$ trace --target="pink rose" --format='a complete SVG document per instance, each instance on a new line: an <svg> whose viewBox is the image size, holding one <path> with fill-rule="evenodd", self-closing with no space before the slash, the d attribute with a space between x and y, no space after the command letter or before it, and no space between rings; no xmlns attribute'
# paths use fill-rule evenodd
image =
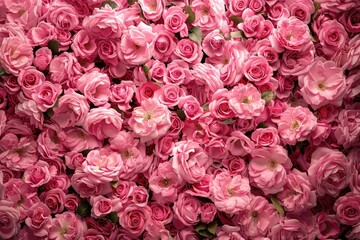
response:
<svg viewBox="0 0 360 240"><path fill-rule="evenodd" d="M210 57L218 56L219 57L223 54L224 50L225 40L224 36L222 34L221 35L219 30L215 30L210 33L206 35L202 43L202 45L204 53Z"/></svg>
<svg viewBox="0 0 360 240"><path fill-rule="evenodd" d="M160 222L165 225L169 223L173 220L173 213L171 209L168 205L157 203L159 202L151 202L150 205L150 207L152 211L151 217L153 221L157 221Z"/></svg>
<svg viewBox="0 0 360 240"><path fill-rule="evenodd" d="M360 110L355 108L356 109L343 109L339 114L337 121L338 125L335 129L334 134L338 144L341 144L347 149L353 146L356 147L356 146L360 146L359 138L360 134L360 127L359 129L360 124L358 120L360 115Z"/></svg>
<svg viewBox="0 0 360 240"><path fill-rule="evenodd" d="M153 42L154 34L151 26L148 26L142 22L137 26L131 26L126 30L125 30L120 42L118 54L121 61L128 65L140 65L144 64L151 59L152 54L153 50Z"/></svg>
<svg viewBox="0 0 360 240"><path fill-rule="evenodd" d="M220 78L220 71L214 66L210 64L206 63L200 63L193 65L193 70L191 70L192 75L194 78L195 82L199 85L205 85L205 89L204 89L206 93L209 92L213 93L220 89L224 87L224 84Z"/></svg>
<svg viewBox="0 0 360 240"><path fill-rule="evenodd" d="M322 196L326 194L335 197L339 194L342 189L346 188L349 182L349 177L351 173L351 165L347 158L346 158L344 154L337 150L330 149L325 147L319 147L312 153L311 158L311 163L308 172L309 179L312 185L316 190L318 195Z"/></svg>
<svg viewBox="0 0 360 240"><path fill-rule="evenodd" d="M167 160L169 155L170 155L175 144L174 141L175 141L174 137L168 134L155 140L155 147L154 154L164 160Z"/></svg>
<svg viewBox="0 0 360 240"><path fill-rule="evenodd" d="M178 57L190 64L195 64L200 62L203 56L203 52L201 50L201 46L197 43L188 39L181 39L177 44L175 49L174 54Z"/></svg>
<svg viewBox="0 0 360 240"><path fill-rule="evenodd" d="M64 209L65 193L61 190L57 188L58 189L52 189L46 192L42 192L40 196L40 198L48 207L51 211L51 213L61 213Z"/></svg>
<svg viewBox="0 0 360 240"><path fill-rule="evenodd" d="M171 161L174 171L182 177L186 181L190 183L194 183L200 181L205 177L205 173L208 168L212 163L212 161L204 151L202 147L197 143L193 141L189 140L190 141L181 141L176 143L172 153L173 157Z"/></svg>
<svg viewBox="0 0 360 240"><path fill-rule="evenodd" d="M216 206L212 203L205 203L205 204L201 206L200 210L201 218L201 222L208 224L209 223L213 221L217 212L217 210Z"/></svg>
<svg viewBox="0 0 360 240"><path fill-rule="evenodd" d="M91 178L94 182L99 183L104 183L112 181L117 181L119 178L119 174L123 164L123 160L119 154L103 148L104 149L90 151L82 165L82 168L85 173L89 174L89 178Z"/></svg>
<svg viewBox="0 0 360 240"><path fill-rule="evenodd" d="M124 21L124 16L119 13L121 12L116 11L110 7L105 7L100 9L98 8L95 9L92 15L85 17L82 23L83 28L87 31L89 35L96 39L112 39L114 38L119 39L122 35L124 28L125 30Z"/></svg>
<svg viewBox="0 0 360 240"><path fill-rule="evenodd" d="M37 24L37 26L32 28L28 31L27 36L29 40L29 43L33 46L39 46L46 47L46 46L50 40L52 40L54 33L54 26L49 23L42 21L41 22Z"/></svg>
<svg viewBox="0 0 360 240"><path fill-rule="evenodd" d="M328 215L327 213L323 212L316 215L316 226L317 226L316 230L316 234L319 239L324 239L335 238L339 235L340 231L340 225L338 221L337 220L335 215Z"/></svg>
<svg viewBox="0 0 360 240"><path fill-rule="evenodd" d="M27 30L32 27L36 25L41 14L41 6L42 2L41 1L31 0L22 1L22 2L17 1L5 0L6 1L2 1L2 2L5 6L7 10L6 18L8 22L12 23L16 23L17 25L22 27Z"/></svg>
<svg viewBox="0 0 360 240"><path fill-rule="evenodd" d="M42 111L44 112L48 109L53 107L58 99L59 95L63 92L62 91L61 85L57 84L54 84L50 82L46 81L39 85L34 89L34 91L31 96L33 100L37 103L37 107Z"/></svg>
<svg viewBox="0 0 360 240"><path fill-rule="evenodd" d="M311 20L311 15L315 12L315 8L313 2L310 0L302 0L300 1L288 0L284 2L289 6L289 11L291 16L295 16L296 17L300 20L307 24L309 24Z"/></svg>
<svg viewBox="0 0 360 240"><path fill-rule="evenodd" d="M251 154L251 160L249 164L249 172L250 178L254 184L256 186L262 190L266 194L274 194L282 191L287 179L287 173L290 169L292 167L292 163L288 156L287 151L283 147L279 146L268 148L261 148L253 150Z"/></svg>
<svg viewBox="0 0 360 240"><path fill-rule="evenodd" d="M87 72L78 79L77 84L77 89L81 91L87 99L91 102L96 106L101 106L107 103L109 98L110 92L110 80L107 74L100 73L99 69L94 69L94 70Z"/></svg>
<svg viewBox="0 0 360 240"><path fill-rule="evenodd" d="M165 63L158 60L155 60L152 65L150 69L148 74L149 78L153 79L155 82L160 83L164 83L164 77L166 76L167 72L166 66ZM154 53L154 59L155 57L155 51ZM156 43L155 44L156 46Z"/></svg>
<svg viewBox="0 0 360 240"><path fill-rule="evenodd" d="M243 85L245 84L239 84L229 91L228 96L230 109L234 112L236 116L242 119L250 119L260 115L264 109L265 105L265 100L261 99L261 95L257 89L253 85L249 84Z"/></svg>
<svg viewBox="0 0 360 240"><path fill-rule="evenodd" d="M52 225L50 229L49 234L50 239L60 239L62 238L70 240L78 240L82 239L83 234L86 230L87 228L85 223L78 217L73 213L71 212L65 212L61 214L56 214L54 219L53 220Z"/></svg>
<svg viewBox="0 0 360 240"><path fill-rule="evenodd" d="M346 50L347 53L344 58L345 64L343 65L348 67L346 68L349 70L355 69L359 64L360 62L360 56L359 52L360 46L360 37L359 35L355 35L354 37L350 39L348 48Z"/></svg>
<svg viewBox="0 0 360 240"><path fill-rule="evenodd" d="M35 52L34 65L35 66L41 71L46 70L50 63L52 58L52 53L50 49L46 47L42 47Z"/></svg>
<svg viewBox="0 0 360 240"><path fill-rule="evenodd" d="M185 22L189 15L184 13L183 9L177 6L173 6L169 8L164 10L163 14L164 24L165 29L173 33L177 33L180 32L180 36L183 37L187 36L188 32L188 30L187 26Z"/></svg>
<svg viewBox="0 0 360 240"><path fill-rule="evenodd" d="M235 115L233 111L231 110L228 102L229 100L227 96L228 96L228 90L224 88L220 89L219 89L212 95L211 100L209 104L209 110L211 113L216 119L223 120L229 119L234 117Z"/></svg>
<svg viewBox="0 0 360 240"><path fill-rule="evenodd" d="M248 8L249 2L249 0L229 0L228 3L228 8L231 14L238 17L241 17L244 10Z"/></svg>
<svg viewBox="0 0 360 240"><path fill-rule="evenodd" d="M21 70L18 76L18 82L20 86L26 97L31 98L32 93L34 93L36 88L40 85L45 81L45 75L34 67L31 67L31 66Z"/></svg>
<svg viewBox="0 0 360 240"><path fill-rule="evenodd" d="M143 207L136 206L135 204L132 204L128 206L123 210L118 213L120 225L134 237L138 237L142 234L146 227L150 222L151 218L151 211L150 207L147 206Z"/></svg>
<svg viewBox="0 0 360 240"><path fill-rule="evenodd" d="M7 119L5 111L1 110L0 111L0 135L1 137L3 133L5 128L6 124L5 124Z"/></svg>
<svg viewBox="0 0 360 240"><path fill-rule="evenodd" d="M249 181L248 179L241 176L240 175L232 176L227 172L221 172L215 176L215 178L210 184L211 198L218 210L230 214L232 214L245 209L250 202L251 197Z"/></svg>
<svg viewBox="0 0 360 240"><path fill-rule="evenodd" d="M153 57L158 60L166 62L167 61L168 61L173 52L176 47L176 42L178 41L172 32L167 30L161 25L156 25L153 29L156 35L156 36L153 42L154 42L154 46Z"/></svg>
<svg viewBox="0 0 360 240"><path fill-rule="evenodd" d="M129 120L129 124L133 131L141 137L141 141L144 142L157 138L166 134L171 125L170 118L170 112L166 106L162 104L157 100L153 99L148 99L141 102L141 106L134 108L131 118Z"/></svg>
<svg viewBox="0 0 360 240"><path fill-rule="evenodd" d="M271 7L267 8L268 14L268 18L276 22L280 20L282 18L287 18L291 15L290 14L288 9L283 3L277 2L276 3L271 5L269 6Z"/></svg>
<svg viewBox="0 0 360 240"><path fill-rule="evenodd" d="M97 42L98 56L107 64L113 66L117 66L119 62L118 57L117 49L117 45L115 41L109 40L101 40Z"/></svg>
<svg viewBox="0 0 360 240"><path fill-rule="evenodd" d="M113 204L117 201L107 198L106 198L103 196L91 196L90 199L90 204L92 205L91 214L92 217L97 218L103 217L114 211L119 211L122 206L120 201L117 205Z"/></svg>
<svg viewBox="0 0 360 240"><path fill-rule="evenodd" d="M275 39L271 38L270 39L275 46L286 49L291 50L300 51L307 47L311 44L311 38L309 29L307 25L303 22L295 17L288 18L283 18L278 21L277 27L274 31L274 35Z"/></svg>
<svg viewBox="0 0 360 240"><path fill-rule="evenodd" d="M217 237L215 238L216 240L227 239L240 240L244 240L244 239L241 235L242 232L240 227L227 225L223 225L219 231L217 233Z"/></svg>
<svg viewBox="0 0 360 240"><path fill-rule="evenodd" d="M167 73L164 77L164 82L167 83L173 83L177 85L185 84L189 82L189 78L191 78L191 74L190 72L188 63L182 60L173 60L172 62L167 65Z"/></svg>
<svg viewBox="0 0 360 240"><path fill-rule="evenodd" d="M356 2L354 2L350 0L328 0L330 1L324 0L319 0L318 2L320 3L321 7L327 10L333 11L337 13L343 12L347 10L353 9L356 5Z"/></svg>
<svg viewBox="0 0 360 240"><path fill-rule="evenodd" d="M47 205L41 202L38 202L30 208L27 212L27 217L25 220L25 224L32 230L34 235L38 237L43 237L48 235L49 230L52 225L52 221L51 212Z"/></svg>
<svg viewBox="0 0 360 240"><path fill-rule="evenodd" d="M83 172L82 168L77 168L71 178L71 184L74 189L79 195L82 198L86 198L95 195L103 195L108 194L112 192L112 190L111 186L109 182L103 183L99 183L99 181L95 182L93 181L98 179L95 179L97 178L93 176L88 173Z"/></svg>
<svg viewBox="0 0 360 240"><path fill-rule="evenodd" d="M172 108L177 105L179 104L179 98L186 94L182 91L184 90L178 87L180 86L173 84L170 83L166 84L157 90L156 90L154 94L154 98L158 99L160 103L161 103L168 107L168 108Z"/></svg>
<svg viewBox="0 0 360 240"><path fill-rule="evenodd" d="M180 193L173 207L174 213L174 217L186 226L189 226L196 225L200 220L199 216L201 212L201 201L187 193Z"/></svg>
<svg viewBox="0 0 360 240"><path fill-rule="evenodd" d="M59 135L62 140L62 145L67 149L71 151L78 152L84 151L84 150L97 148L102 146L103 143L95 136L92 135L82 128L76 127L70 127L65 129L65 131L60 133L60 135ZM75 156L71 156L70 158L76 158ZM81 161L79 160L70 160L73 161ZM65 158L66 160L66 155Z"/></svg>
<svg viewBox="0 0 360 240"><path fill-rule="evenodd" d="M225 142L222 138L218 138L214 137L214 138L209 141L209 142L205 144L205 150L206 152L209 156L210 157L214 159L223 159L226 155L226 146Z"/></svg>
<svg viewBox="0 0 360 240"><path fill-rule="evenodd" d="M154 96L154 92L161 88L159 85L151 81L141 84L137 89L136 87L135 91L136 99L138 103L140 103L146 99L153 98Z"/></svg>
<svg viewBox="0 0 360 240"><path fill-rule="evenodd" d="M2 224L0 228L0 237L5 239L9 239L16 235L19 232L20 228L19 216L20 217L19 211L12 207L7 206L4 204L0 202L1 203L0 210L0 217Z"/></svg>
<svg viewBox="0 0 360 240"><path fill-rule="evenodd" d="M273 147L280 144L280 137L279 137L277 129L273 127L269 127L267 128L259 128L254 131L251 136L251 140L254 142L256 147Z"/></svg>
<svg viewBox="0 0 360 240"><path fill-rule="evenodd" d="M95 136L99 139L102 140L106 138L113 138L116 136L117 132L121 130L123 122L123 120L120 113L115 110L111 108L108 109L104 107L97 107L99 108L94 108L90 110L85 121L84 126L87 131L91 134Z"/></svg>
<svg viewBox="0 0 360 240"><path fill-rule="evenodd" d="M354 193L348 193L344 196L342 196L337 199L334 205L334 210L340 222L347 225L351 225L352 226L357 224L360 220L360 196Z"/></svg>
<svg viewBox="0 0 360 240"><path fill-rule="evenodd" d="M60 55L53 58L49 66L50 78L53 83L58 83L62 85L64 84L68 84L74 81L75 82L80 77L82 70L82 68L74 54L75 53L64 52L60 54Z"/></svg>
<svg viewBox="0 0 360 240"><path fill-rule="evenodd" d="M71 48L75 54L75 56L80 58L90 60L88 61L93 61L96 56L98 49L95 40L86 31L82 29L75 34L73 38L73 42L71 46Z"/></svg>
<svg viewBox="0 0 360 240"><path fill-rule="evenodd" d="M29 183L31 187L38 187L50 181L50 179L56 175L57 171L56 167L52 166L50 167L48 163L45 162L40 160L35 165L31 167L26 169L24 173L24 181L25 183Z"/></svg>
<svg viewBox="0 0 360 240"><path fill-rule="evenodd" d="M356 33L360 32L360 26L358 21L357 21L359 9L360 7L358 6L351 8L347 11L342 13L341 18L340 16L339 20L348 32L352 33Z"/></svg>
<svg viewBox="0 0 360 240"><path fill-rule="evenodd" d="M329 56L330 56L334 55L337 51L343 49L348 39L348 35L342 24L335 20L331 20L324 22L321 26L319 30L318 35L320 42L323 48L322 49L325 54Z"/></svg>
<svg viewBox="0 0 360 240"><path fill-rule="evenodd" d="M280 119L278 123L278 130L282 140L286 144L295 145L297 141L301 141L306 140L313 130L316 128L317 122L316 118L311 111L307 108L302 107L298 106L299 107L290 107L282 113Z"/></svg>
<svg viewBox="0 0 360 240"><path fill-rule="evenodd" d="M20 70L25 68L31 65L34 59L32 46L26 42L22 39L18 37L9 37L4 39L3 40L0 49L0 63L7 73L13 74L18 77Z"/></svg>
<svg viewBox="0 0 360 240"><path fill-rule="evenodd" d="M249 153L251 153L254 148L255 147L253 142L244 134L240 131L234 131L230 134L232 135L227 139L226 144L226 148L232 156L244 156L248 154Z"/></svg>
<svg viewBox="0 0 360 240"><path fill-rule="evenodd" d="M81 200L79 196L75 194L68 194L65 196L65 200L64 205L67 210L73 212L75 212L79 205Z"/></svg>
<svg viewBox="0 0 360 240"><path fill-rule="evenodd" d="M115 84L110 87L111 94L110 94L109 98L112 103L116 103L117 106L120 110L125 111L131 109L130 103L131 103L133 95L134 95L136 87L134 83L131 81L121 81L120 84Z"/></svg>
<svg viewBox="0 0 360 240"><path fill-rule="evenodd" d="M196 1L192 1L190 6L193 10L195 14L195 20L192 24L192 25L200 28L201 30L205 35L214 30L219 28L220 24L220 22L222 19L222 14L225 14L224 4L218 3L222 9L220 10L218 6L216 6L216 2L212 2L209 0L194 0Z"/></svg>
<svg viewBox="0 0 360 240"><path fill-rule="evenodd" d="M264 24L265 18L261 15L255 15L255 12L254 12L248 8L243 12L242 17L244 20L244 22L240 23L238 26L239 29L242 30L247 38L260 38L261 35L264 29Z"/></svg>
<svg viewBox="0 0 360 240"><path fill-rule="evenodd" d="M87 116L90 107L84 96L77 93L72 89L66 90L64 95L60 97L58 107L54 109L53 120L62 128L78 125L79 126L83 124Z"/></svg>
<svg viewBox="0 0 360 240"><path fill-rule="evenodd" d="M47 21L59 29L69 31L74 30L79 24L79 18L76 9L71 5L64 2L59 1L55 1L48 10L46 14L47 16Z"/></svg>
<svg viewBox="0 0 360 240"><path fill-rule="evenodd" d="M139 6L140 5L145 18L149 20L156 21L160 19L162 14L164 10L165 4L163 0L140 0L139 2Z"/></svg>
<svg viewBox="0 0 360 240"><path fill-rule="evenodd" d="M309 69L310 66L314 59L315 49L314 45L310 45L310 47L302 50L300 51L289 50L285 50L282 56L281 60L281 64L279 68L279 73L280 73L284 76L288 77L289 76L297 76L308 73Z"/></svg>
<svg viewBox="0 0 360 240"><path fill-rule="evenodd" d="M253 83L258 86L268 83L270 81L270 77L273 75L273 71L266 59L260 56L251 56L244 64L244 74L247 79L251 82L255 82Z"/></svg>
<svg viewBox="0 0 360 240"><path fill-rule="evenodd" d="M182 97L180 97L178 105L184 112L187 118L188 118L192 120L198 119L204 112L203 108L200 105L200 104L196 98L190 95Z"/></svg>

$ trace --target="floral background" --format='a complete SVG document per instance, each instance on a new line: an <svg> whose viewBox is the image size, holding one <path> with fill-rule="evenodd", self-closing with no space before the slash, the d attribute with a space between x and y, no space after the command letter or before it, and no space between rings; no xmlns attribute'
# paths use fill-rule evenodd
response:
<svg viewBox="0 0 360 240"><path fill-rule="evenodd" d="M0 0L0 239L98 240L135 239L159 240L226 239L360 239L360 4L358 0L68 0Z"/></svg>

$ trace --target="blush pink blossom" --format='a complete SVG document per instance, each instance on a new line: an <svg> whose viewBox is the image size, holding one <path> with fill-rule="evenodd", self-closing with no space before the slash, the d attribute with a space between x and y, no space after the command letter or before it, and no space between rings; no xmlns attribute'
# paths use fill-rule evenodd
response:
<svg viewBox="0 0 360 240"><path fill-rule="evenodd" d="M164 10L165 4L166 3L162 0L140 0L139 3L141 7L145 18L149 20L156 21L160 19Z"/></svg>
<svg viewBox="0 0 360 240"><path fill-rule="evenodd" d="M46 47L42 47L35 52L35 57L33 63L38 69L42 71L46 69L49 65L51 61L52 57L52 53L50 49Z"/></svg>
<svg viewBox="0 0 360 240"><path fill-rule="evenodd" d="M184 37L188 35L188 30L187 26L185 22L189 15L184 13L183 9L177 6L172 6L164 11L162 16L164 20L164 25L165 29L173 33L177 33L180 32L181 37Z"/></svg>
<svg viewBox="0 0 360 240"><path fill-rule="evenodd" d="M2 224L1 228L0 229L0 237L4 238L5 239L9 239L13 237L19 232L20 228L20 224L19 219L20 215L18 211L14 208L9 206L6 206L4 203L0 202L0 217Z"/></svg>
<svg viewBox="0 0 360 240"><path fill-rule="evenodd" d="M334 205L334 211L335 211L338 218L341 223L352 226L357 224L360 220L360 203L360 196L357 194L349 192L345 195L337 199Z"/></svg>
<svg viewBox="0 0 360 240"><path fill-rule="evenodd" d="M218 210L222 211L229 214L232 214L245 209L250 202L251 198L249 180L239 175L235 176L231 176L228 172L222 172L217 174L212 182L210 182L210 186L211 198Z"/></svg>
<svg viewBox="0 0 360 240"><path fill-rule="evenodd" d="M50 82L46 81L36 87L31 95L32 99L37 103L37 107L42 111L44 112L55 105L62 91L61 85L57 84L54 84Z"/></svg>
<svg viewBox="0 0 360 240"><path fill-rule="evenodd" d="M42 237L46 236L49 232L49 230L52 225L52 221L51 212L47 205L44 204L40 202L38 202L31 207L27 213L27 217L25 220L25 224L32 230L34 235L38 237Z"/></svg>
<svg viewBox="0 0 360 240"><path fill-rule="evenodd" d="M151 210L149 206L141 207L134 205L136 204L131 204L124 209L118 213L120 225L134 237L139 237L144 231L147 225L150 224L151 216Z"/></svg>
<svg viewBox="0 0 360 240"><path fill-rule="evenodd" d="M269 127L267 128L259 128L254 131L251 135L251 139L254 143L256 147L273 147L280 144L280 137L279 137L277 129L273 127Z"/></svg>
<svg viewBox="0 0 360 240"><path fill-rule="evenodd" d="M226 148L232 156L244 156L252 152L255 146L252 140L250 139L244 134L240 131L233 131L228 139L227 137L226 146Z"/></svg>
<svg viewBox="0 0 360 240"><path fill-rule="evenodd" d="M204 112L203 108L200 105L200 104L196 98L192 96L183 96L185 97L180 97L179 100L178 106L183 110L187 118L191 119L192 120L198 119Z"/></svg>
<svg viewBox="0 0 360 240"><path fill-rule="evenodd" d="M200 63L203 56L203 52L201 50L201 46L197 43L189 39L181 39L177 44L175 49L174 54L175 55L186 62L190 64L193 64Z"/></svg>
<svg viewBox="0 0 360 240"><path fill-rule="evenodd" d="M52 222L52 225L49 231L49 235L48 236L52 239L61 239L78 240L82 239L83 234L86 230L87 228L85 223L78 217L73 213L71 212L65 212L60 214L56 214L55 217Z"/></svg>
<svg viewBox="0 0 360 240"><path fill-rule="evenodd" d="M200 221L201 205L201 201L187 193L180 193L178 197L176 202L175 202L173 207L174 213L174 218L178 219L180 222L186 226L191 226L196 224Z"/></svg>
<svg viewBox="0 0 360 240"><path fill-rule="evenodd" d="M172 32L166 29L165 27L161 25L156 25L153 30L156 34L156 36L154 40L154 48L153 57L158 60L164 61L164 62L168 61L174 50L175 49L177 40Z"/></svg>
<svg viewBox="0 0 360 240"><path fill-rule="evenodd" d="M26 169L24 173L24 181L25 183L29 183L31 187L38 187L45 184L50 181L50 179L56 175L57 171L56 167L54 166L49 166L49 164L45 162L40 160L33 166Z"/></svg>

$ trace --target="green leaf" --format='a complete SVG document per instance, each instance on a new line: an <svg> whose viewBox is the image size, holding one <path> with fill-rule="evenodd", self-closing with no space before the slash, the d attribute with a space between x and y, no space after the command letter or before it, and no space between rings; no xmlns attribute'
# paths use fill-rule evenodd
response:
<svg viewBox="0 0 360 240"><path fill-rule="evenodd" d="M275 99L275 93L273 91L269 90L263 92L261 93L261 97L264 101L265 99L265 102L266 104L272 100Z"/></svg>
<svg viewBox="0 0 360 240"><path fill-rule="evenodd" d="M84 217L86 217L90 216L91 210L91 205L86 201L82 201L78 207L77 206L76 213Z"/></svg>
<svg viewBox="0 0 360 240"><path fill-rule="evenodd" d="M138 1L136 0L128 0L128 4L131 5L136 2Z"/></svg>
<svg viewBox="0 0 360 240"><path fill-rule="evenodd" d="M0 67L0 76L9 76L9 74L7 74L4 68Z"/></svg>
<svg viewBox="0 0 360 240"><path fill-rule="evenodd" d="M185 9L185 13L188 14L188 19L187 17L186 23L188 23L189 24L194 22L195 20L195 14L193 10L192 10L190 6L187 6Z"/></svg>
<svg viewBox="0 0 360 240"><path fill-rule="evenodd" d="M219 121L220 124L228 125L234 122L236 120L232 119L225 119L227 120Z"/></svg>
<svg viewBox="0 0 360 240"><path fill-rule="evenodd" d="M205 104L201 107L205 110L209 110L209 104L207 103Z"/></svg>
<svg viewBox="0 0 360 240"><path fill-rule="evenodd" d="M237 25L240 23L244 22L243 21L242 19L236 16L231 16L230 19L232 21Z"/></svg>
<svg viewBox="0 0 360 240"><path fill-rule="evenodd" d="M186 116L183 110L179 109L176 111L176 112L180 119L183 121L186 119Z"/></svg>
<svg viewBox="0 0 360 240"><path fill-rule="evenodd" d="M100 8L102 8L106 6L107 5L109 5L112 9L116 9L118 7L117 3L110 0L103 2L100 6Z"/></svg>
<svg viewBox="0 0 360 240"><path fill-rule="evenodd" d="M245 35L244 35L243 31L236 31L234 32L230 32L230 37L235 38L241 38L246 39Z"/></svg>
<svg viewBox="0 0 360 240"><path fill-rule="evenodd" d="M267 126L265 122L260 122L258 126L256 127L259 128L267 128Z"/></svg>
<svg viewBox="0 0 360 240"><path fill-rule="evenodd" d="M212 222L208 225L207 229L211 234L215 235L216 234L217 224L215 221L213 222Z"/></svg>
<svg viewBox="0 0 360 240"><path fill-rule="evenodd" d="M281 216L284 216L285 215L285 211L280 203L276 197L273 197L272 196L271 201L275 208Z"/></svg>
<svg viewBox="0 0 360 240"><path fill-rule="evenodd" d="M195 227L195 231L197 232L201 231L206 230L207 226L206 224L202 223L196 226Z"/></svg>
<svg viewBox="0 0 360 240"><path fill-rule="evenodd" d="M117 181L114 181L110 182L110 183L113 188L116 188L117 187L119 182Z"/></svg>
<svg viewBox="0 0 360 240"><path fill-rule="evenodd" d="M119 219L119 217L118 217L116 212L112 212L108 214L107 217L114 223L118 223Z"/></svg>
<svg viewBox="0 0 360 240"><path fill-rule="evenodd" d="M195 231L199 233L202 237L211 238L215 237L216 235L216 229L217 225L216 222L214 222L212 223L208 225L207 225L203 223L198 224L200 225L195 226Z"/></svg>
<svg viewBox="0 0 360 240"><path fill-rule="evenodd" d="M200 44L202 40L202 33L201 29L197 27L194 27L189 30L189 37L191 40Z"/></svg>
<svg viewBox="0 0 360 240"><path fill-rule="evenodd" d="M48 108L50 109L47 109L46 113L45 111L46 116L50 118L51 119L54 114L54 112L52 108Z"/></svg>
<svg viewBox="0 0 360 240"><path fill-rule="evenodd" d="M147 79L149 80L149 75L148 77L149 71L149 67L145 65L142 66L142 67Z"/></svg>
<svg viewBox="0 0 360 240"><path fill-rule="evenodd" d="M48 47L52 52L53 55L58 55L59 51L59 41L57 40L50 40L48 43Z"/></svg>

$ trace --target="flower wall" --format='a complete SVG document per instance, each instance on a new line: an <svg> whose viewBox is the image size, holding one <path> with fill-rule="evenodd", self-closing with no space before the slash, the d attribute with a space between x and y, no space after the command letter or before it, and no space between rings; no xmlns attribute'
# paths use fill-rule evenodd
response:
<svg viewBox="0 0 360 240"><path fill-rule="evenodd" d="M356 0L68 0L0 0L0 239L98 240L137 239L155 240L230 239L360 239L360 3Z"/></svg>

